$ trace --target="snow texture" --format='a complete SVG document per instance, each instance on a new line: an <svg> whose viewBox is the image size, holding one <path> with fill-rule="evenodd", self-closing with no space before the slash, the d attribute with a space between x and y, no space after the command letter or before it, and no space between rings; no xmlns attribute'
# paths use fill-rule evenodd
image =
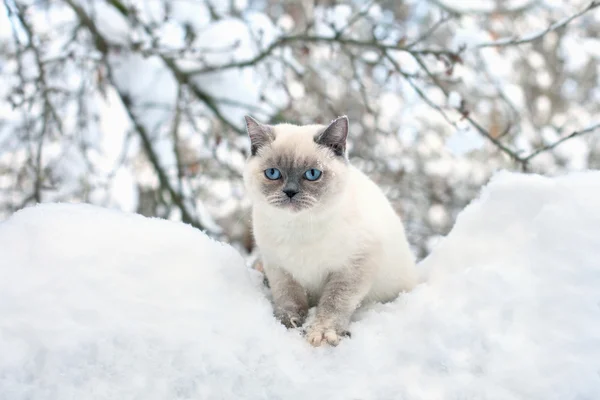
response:
<svg viewBox="0 0 600 400"><path fill-rule="evenodd" d="M498 173L479 198L460 215L453 230L419 266L425 281L415 290L392 303L361 311L351 326L352 336L335 348L311 348L297 331L286 331L274 318L259 274L245 267L244 260L231 247L214 241L186 225L82 205L44 205L22 210L0 225L0 399L309 399L591 399L600 397L600 195L600 173L589 172L554 178L506 173Z"/></svg>

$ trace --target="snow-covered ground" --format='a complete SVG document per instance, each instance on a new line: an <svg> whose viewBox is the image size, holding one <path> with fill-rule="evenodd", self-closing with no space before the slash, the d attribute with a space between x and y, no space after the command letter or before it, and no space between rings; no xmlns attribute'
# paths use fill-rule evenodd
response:
<svg viewBox="0 0 600 400"><path fill-rule="evenodd" d="M44 205L20 211L0 225L0 399L312 399L600 399L600 172L552 178L501 173L485 188L481 196L461 214L452 232L420 266L426 281L413 292L402 296L396 302L362 311L350 328L353 336L334 348L312 348L295 331L287 331L274 320L259 274L246 268L243 259L233 250L184 225L82 205Z"/></svg>

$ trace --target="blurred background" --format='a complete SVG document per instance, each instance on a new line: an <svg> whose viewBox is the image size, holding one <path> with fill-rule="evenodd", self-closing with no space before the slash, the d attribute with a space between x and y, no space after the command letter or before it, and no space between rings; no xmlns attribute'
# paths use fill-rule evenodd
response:
<svg viewBox="0 0 600 400"><path fill-rule="evenodd" d="M370 1L298 0L0 0L0 221L21 208L41 202L85 202L161 218L182 221L230 243L246 254L253 254L249 205L245 199L241 176L249 148L243 116L249 114L262 122L326 123L344 113L350 120L350 158L383 188L405 222L409 239L419 259L426 255L495 171L506 169L550 175L600 167L600 1L560 0L390 0Z"/></svg>

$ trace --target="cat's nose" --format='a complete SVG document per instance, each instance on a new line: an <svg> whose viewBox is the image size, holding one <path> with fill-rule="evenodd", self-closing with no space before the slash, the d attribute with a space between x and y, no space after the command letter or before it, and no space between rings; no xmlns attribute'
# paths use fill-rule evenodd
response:
<svg viewBox="0 0 600 400"><path fill-rule="evenodd" d="M298 192L298 190L292 189L284 189L283 191L289 198L293 198Z"/></svg>

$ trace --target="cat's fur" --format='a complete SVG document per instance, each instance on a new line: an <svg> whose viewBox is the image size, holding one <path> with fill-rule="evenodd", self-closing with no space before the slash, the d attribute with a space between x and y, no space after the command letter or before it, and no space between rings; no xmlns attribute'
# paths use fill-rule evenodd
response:
<svg viewBox="0 0 600 400"><path fill-rule="evenodd" d="M289 124L263 125L249 117L245 117L253 154L248 158L244 173L244 180L253 208L253 230L273 296L276 317L289 328L303 325L309 306L317 305L315 321L307 330L307 341L316 346L326 342L335 346L346 331L354 310L363 302L393 300L400 292L412 289L416 283L416 271L402 223L383 193L369 178L349 163L346 154L346 141L348 130L348 118L338 118L328 126L318 125L297 126ZM322 170L322 176L315 182L302 177L303 172L311 168ZM281 179L270 180L265 177L265 169L276 168L281 171ZM292 188L299 193L290 198L283 191Z"/></svg>

